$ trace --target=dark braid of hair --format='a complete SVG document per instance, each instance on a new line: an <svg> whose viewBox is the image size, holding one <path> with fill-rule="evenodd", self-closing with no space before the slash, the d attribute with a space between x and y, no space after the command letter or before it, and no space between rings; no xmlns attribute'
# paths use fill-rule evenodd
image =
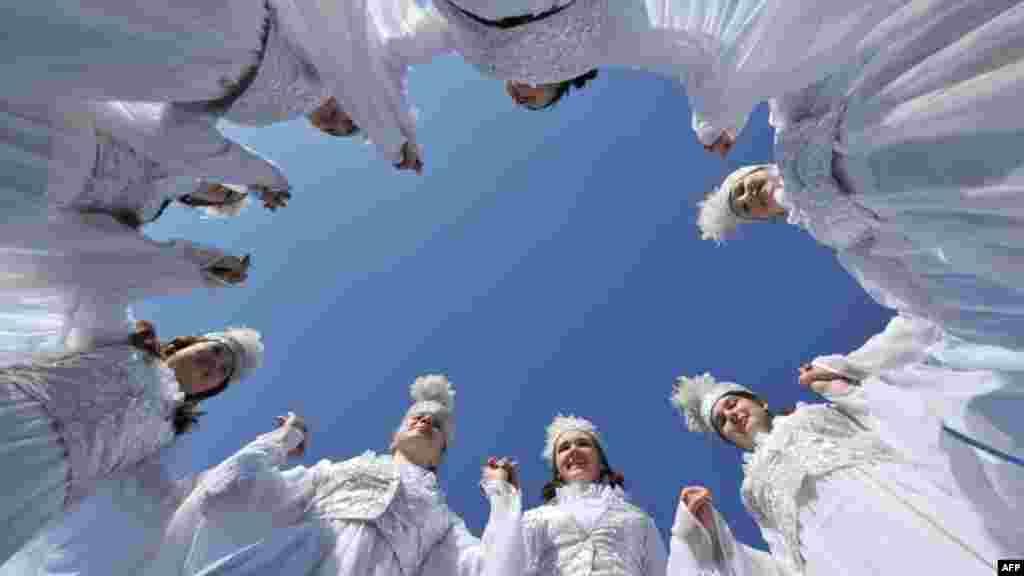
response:
<svg viewBox="0 0 1024 576"><path fill-rule="evenodd" d="M593 69L583 74L572 79L560 82L554 85L556 92L554 97L547 103L543 106L538 108L527 108L531 110L544 110L552 107L564 98L572 89L581 90L591 81L597 78L598 74L598 69Z"/></svg>
<svg viewBox="0 0 1024 576"><path fill-rule="evenodd" d="M165 344L161 345L157 339L153 325L146 321L137 321L135 331L130 338L130 343L149 355L152 359L165 360L175 353L192 345L206 341L205 338L194 336L178 337ZM201 401L216 395L228 387L228 379L216 388L199 393L187 394L183 403L176 408L173 417L173 424L176 436L189 432L198 425L200 417L206 413L199 408Z"/></svg>
<svg viewBox="0 0 1024 576"><path fill-rule="evenodd" d="M594 445L599 455L601 466L601 473L598 482L606 482L614 487L625 488L625 478L623 474L610 467L608 460L603 448L595 440ZM555 454L552 454L552 460L553 464L552 469L552 479L545 484L542 489L542 497L545 504L548 504L556 498L558 488L566 484L559 476L556 461Z"/></svg>

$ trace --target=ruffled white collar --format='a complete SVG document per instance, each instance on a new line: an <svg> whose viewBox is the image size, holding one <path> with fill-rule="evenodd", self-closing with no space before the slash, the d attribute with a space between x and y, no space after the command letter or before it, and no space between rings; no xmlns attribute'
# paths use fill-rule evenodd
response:
<svg viewBox="0 0 1024 576"><path fill-rule="evenodd" d="M601 503L613 500L626 500L626 493L619 487L599 482L572 482L556 488L556 503L561 504L589 501L595 503Z"/></svg>

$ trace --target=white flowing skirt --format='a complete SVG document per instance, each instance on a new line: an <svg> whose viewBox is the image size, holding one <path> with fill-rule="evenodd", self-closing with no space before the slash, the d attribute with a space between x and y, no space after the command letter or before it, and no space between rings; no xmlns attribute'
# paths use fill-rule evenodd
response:
<svg viewBox="0 0 1024 576"><path fill-rule="evenodd" d="M851 62L848 67L862 67L856 75L840 80L847 108L839 133L845 169L858 201L919 246L937 248L941 259L963 276L973 276L1008 291L998 297L1017 297L1015 314L1024 313L1024 116L1019 112L1024 88L1024 3L1019 0L935 0L894 15L864 41L860 62Z"/></svg>
<svg viewBox="0 0 1024 576"><path fill-rule="evenodd" d="M50 522L63 514L69 477L69 470L64 443L53 422L40 402L13 383L8 375L0 372L0 469L4 470L0 484L0 521L3 527L3 536L0 540L0 563L5 562Z"/></svg>
<svg viewBox="0 0 1024 576"><path fill-rule="evenodd" d="M984 529L979 515L962 501L956 500L926 480L910 466L896 464L841 469L807 484L801 492L800 523L801 553L806 561L807 574L814 576L887 576L906 573L969 576L986 576L994 573L996 559L1008 557L1008 552L993 544Z"/></svg>
<svg viewBox="0 0 1024 576"><path fill-rule="evenodd" d="M0 39L0 75L11 80L0 91L0 97L45 102L59 98L106 100L175 101L206 101L224 96L226 82L237 82L246 66L256 62L266 4L258 0L246 2L215 0L152 1L86 0L70 3L60 0L42 0L30 2L4 2L0 10L5 32Z"/></svg>

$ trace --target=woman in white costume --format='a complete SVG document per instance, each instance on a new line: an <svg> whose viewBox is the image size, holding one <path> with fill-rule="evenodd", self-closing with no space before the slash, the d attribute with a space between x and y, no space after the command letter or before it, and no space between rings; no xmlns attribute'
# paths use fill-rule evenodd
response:
<svg viewBox="0 0 1024 576"><path fill-rule="evenodd" d="M666 573L666 553L663 541L650 516L630 502L623 490L624 478L610 467L597 427L587 419L558 415L547 428L545 445L542 455L552 468L553 478L544 488L544 505L525 512L522 519L523 549L520 553L522 569L518 573L537 576L591 574L609 574L639 576L660 576Z"/></svg>
<svg viewBox="0 0 1024 576"><path fill-rule="evenodd" d="M105 481L86 499L60 522L46 530L0 568L0 575L7 576L74 574L101 574L113 576L149 574L181 575L192 544L192 538L200 522L196 502L204 497L204 492L220 478L233 473L240 456L228 459L209 470L195 474L173 461L181 451L175 447L173 456L166 451L146 463L147 469ZM257 438L243 449L243 454L257 454L273 465L283 464L288 458L301 456L308 446L308 433L304 421L293 413L276 418L277 428ZM261 521L259 515L254 513L234 525L252 529L252 523ZM97 530L97 519L101 519L103 530Z"/></svg>
<svg viewBox="0 0 1024 576"><path fill-rule="evenodd" d="M508 91L513 98L530 108L542 108L569 82L582 79L595 68L622 67L642 69L684 81L694 113L693 126L701 142L724 152L728 147L722 134L736 135L754 105L778 93L814 82L851 55L865 33L906 2L902 0L881 0L853 5L846 2L790 2L743 0L652 0L617 3L606 0L436 0L433 5L448 20L448 46L485 75L509 81Z"/></svg>
<svg viewBox="0 0 1024 576"><path fill-rule="evenodd" d="M198 503L203 520L193 538L185 574L199 573L208 576L227 574L362 575L392 576L404 574L455 575L504 574L503 552L512 548L508 541L516 537L520 503L518 489L498 478L482 484L492 506L491 517L482 542L469 533L461 519L447 507L435 473L451 441L453 429L453 389L445 376L429 375L418 378L411 387L413 402L392 439L391 454L381 455L370 452L343 462L322 461L311 468L301 467L280 471L263 455L244 450L233 457L234 465L225 468L226 474L208 482ZM269 518L259 534L247 520L254 512ZM216 561L226 547L236 552ZM201 572L201 561L214 562Z"/></svg>
<svg viewBox="0 0 1024 576"><path fill-rule="evenodd" d="M74 327L72 352L50 356L26 355L23 362L13 362L0 369L0 393L4 416L0 421L0 438L6 470L0 516L6 528L0 547L0 559L5 561L49 522L54 521L88 495L103 480L138 469L197 421L199 401L219 393L252 373L262 361L263 349L259 333L243 327L199 336L180 337L161 345L151 324L140 322L134 326L126 319L124 305L115 298L96 298L79 302Z"/></svg>
<svg viewBox="0 0 1024 576"><path fill-rule="evenodd" d="M212 129L217 118L224 118L239 124L260 126L314 115L319 110L333 106L354 124L349 130L333 129L327 133L345 137L358 125L387 159L403 169L421 169L413 115L405 101L405 74L409 65L437 53L403 41L422 20L422 10L412 1L378 9L365 0L341 2L302 2L275 0L249 2L205 1L127 3L109 0L84 0L70 9L64 2L45 0L25 9L1 9L0 13L12 31L0 44L18 57L3 60L0 68L20 81L4 89L0 97L35 102L79 100L173 102L172 125L187 130Z"/></svg>
<svg viewBox="0 0 1024 576"><path fill-rule="evenodd" d="M873 415L856 383L844 380L814 382L811 387L834 403L826 405L798 405L790 415L772 415L765 401L738 383L718 382L708 374L694 378L679 378L672 399L693 432L717 432L723 439L748 452L745 456L742 499L770 546L770 557L736 542L721 519L710 507L710 493L696 487L684 489L673 530L672 554L687 564L695 559L711 572L741 574L832 574L847 575L892 574L911 569L946 574L991 575L999 558L1011 557L1015 551L1004 548L988 532L980 515L961 494L948 491L949 486L935 482L931 471L886 441L873 426Z"/></svg>
<svg viewBox="0 0 1024 576"><path fill-rule="evenodd" d="M775 165L747 166L736 171L701 203L698 222L703 238L723 241L740 223L785 220L806 230L818 241L837 250L841 262L880 304L932 320L967 340L1018 348L1024 343L1024 273L1024 216L1019 175L1024 156L1016 142L1022 127L1015 119L1018 95L1024 87L1024 61L1018 48L1024 44L1024 2L1003 0L975 2L935 0L893 15L866 38L856 59L834 69L826 80L772 100L772 123L776 128Z"/></svg>

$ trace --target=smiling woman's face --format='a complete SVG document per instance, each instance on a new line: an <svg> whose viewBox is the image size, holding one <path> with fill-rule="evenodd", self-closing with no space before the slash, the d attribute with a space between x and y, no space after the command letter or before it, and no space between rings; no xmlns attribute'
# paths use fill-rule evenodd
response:
<svg viewBox="0 0 1024 576"><path fill-rule="evenodd" d="M586 482L595 482L600 479L601 471L601 456L594 439L591 435L584 432L570 431L559 436L555 445L555 458L556 466L559 476L563 482L581 481Z"/></svg>
<svg viewBox="0 0 1024 576"><path fill-rule="evenodd" d="M718 400L713 408L711 417L714 424L723 437L744 450L752 450L754 446L754 438L756 434L771 431L771 415L764 404L758 400L735 394L729 394Z"/></svg>

